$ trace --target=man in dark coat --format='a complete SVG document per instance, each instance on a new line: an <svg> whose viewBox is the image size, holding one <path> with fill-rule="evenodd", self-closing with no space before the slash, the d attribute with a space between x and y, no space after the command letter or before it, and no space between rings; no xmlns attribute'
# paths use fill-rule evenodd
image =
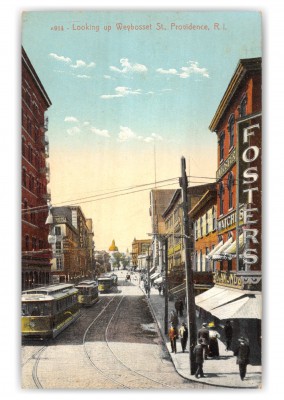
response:
<svg viewBox="0 0 284 400"><path fill-rule="evenodd" d="M203 369L204 357L204 351L202 343L202 339L198 339L198 343L195 347L193 351L195 358L195 362L197 366L197 369L195 373L195 377L198 378L200 375L200 377L204 377Z"/></svg>
<svg viewBox="0 0 284 400"><path fill-rule="evenodd" d="M182 351L185 352L187 342L188 338L188 329L184 321L182 324L182 325L179 330L179 335L180 335Z"/></svg>
<svg viewBox="0 0 284 400"><path fill-rule="evenodd" d="M249 346L245 338L241 337L242 338L238 339L239 343L240 343L237 349L235 350L234 355L238 357L236 362L239 366L240 377L242 381L245 377L246 376L247 364L249 364L249 360L250 350Z"/></svg>
<svg viewBox="0 0 284 400"><path fill-rule="evenodd" d="M224 331L226 339L226 349L224 350L229 351L231 347L231 345L233 334L233 328L230 322L231 321L226 321L225 328L224 326Z"/></svg>
<svg viewBox="0 0 284 400"><path fill-rule="evenodd" d="M207 325L208 324L204 323L202 324L202 328L199 329L198 334L198 339L201 339L201 342L203 346L205 359L207 359L208 352L209 338L209 330L207 329Z"/></svg>

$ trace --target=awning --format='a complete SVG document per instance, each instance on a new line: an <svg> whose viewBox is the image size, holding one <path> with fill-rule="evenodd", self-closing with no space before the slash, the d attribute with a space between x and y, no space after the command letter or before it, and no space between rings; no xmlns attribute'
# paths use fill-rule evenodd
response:
<svg viewBox="0 0 284 400"><path fill-rule="evenodd" d="M232 237L229 239L213 254L212 259L215 260L222 259L222 257L225 252L225 249L226 251L228 247L229 248L233 241L233 239Z"/></svg>
<svg viewBox="0 0 284 400"><path fill-rule="evenodd" d="M149 272L150 272L150 275L155 269L155 267L152 267Z"/></svg>
<svg viewBox="0 0 284 400"><path fill-rule="evenodd" d="M150 277L151 280L156 278L161 274L157 272L157 273L152 274Z"/></svg>
<svg viewBox="0 0 284 400"><path fill-rule="evenodd" d="M233 258L236 257L237 242L235 240L224 252L224 254L229 256L229 258ZM244 243L244 236L242 233L239 237L239 252L243 253Z"/></svg>
<svg viewBox="0 0 284 400"><path fill-rule="evenodd" d="M234 289L236 290L224 288L214 286L212 289L210 289L200 295L196 296L195 301L196 305L207 311L212 312L211 310L215 309L215 308L230 302L244 296L246 294L242 290ZM207 296L204 295L207 294Z"/></svg>
<svg viewBox="0 0 284 400"><path fill-rule="evenodd" d="M212 258L213 254L223 245L223 240L221 240L216 247L212 250L211 251L211 252L205 257L209 259Z"/></svg>
<svg viewBox="0 0 284 400"><path fill-rule="evenodd" d="M162 283L164 279L162 278L164 277L160 277L154 280L154 284L157 284Z"/></svg>
<svg viewBox="0 0 284 400"><path fill-rule="evenodd" d="M259 295L247 295L244 297L230 303L217 308L213 310L211 310L211 314L215 316L220 320L229 319L262 319L262 301L260 293Z"/></svg>
<svg viewBox="0 0 284 400"><path fill-rule="evenodd" d="M197 306L209 312L221 320L238 318L236 319L261 319L262 307L261 293L252 293L249 291L245 291L237 289L231 289L219 286L215 286L212 288L195 297L195 302Z"/></svg>

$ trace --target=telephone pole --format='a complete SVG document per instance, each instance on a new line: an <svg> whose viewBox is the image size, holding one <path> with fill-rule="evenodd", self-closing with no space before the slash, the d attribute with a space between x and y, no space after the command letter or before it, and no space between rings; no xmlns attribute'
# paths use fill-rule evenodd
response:
<svg viewBox="0 0 284 400"><path fill-rule="evenodd" d="M193 276L193 272L191 258L191 245L190 241L191 225L191 221L188 214L190 198L188 200L188 192L187 194L188 182L186 172L186 161L183 156L181 159L181 177L179 181L182 193L183 222L184 228L184 237L185 259L186 287L187 316L189 331L189 353L190 371L191 375L195 374L196 370L196 366L193 351L197 341L196 318L194 289Z"/></svg>

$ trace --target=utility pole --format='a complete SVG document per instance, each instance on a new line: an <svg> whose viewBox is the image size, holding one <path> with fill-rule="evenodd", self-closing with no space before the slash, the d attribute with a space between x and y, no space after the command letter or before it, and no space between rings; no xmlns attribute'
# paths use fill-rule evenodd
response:
<svg viewBox="0 0 284 400"><path fill-rule="evenodd" d="M148 252L147 259L147 275L148 285L147 283L148 287L148 291L147 295L149 299L150 297L150 286L151 288L150 281L150 257L149 250L150 246L148 246L148 250L147 254Z"/></svg>
<svg viewBox="0 0 284 400"><path fill-rule="evenodd" d="M164 327L164 332L167 336L168 332L168 238L166 237L164 241L164 247L165 267L165 279L164 286L165 304L165 308Z"/></svg>
<svg viewBox="0 0 284 400"><path fill-rule="evenodd" d="M195 374L196 370L196 365L193 352L197 340L197 336L195 306L194 286L193 279L193 273L191 259L190 239L191 227L191 222L188 213L189 209L187 187L188 189L188 182L186 172L186 161L183 156L181 159L181 172L180 185L182 192L182 199L184 234L185 261L186 283L186 291L187 313L187 318L189 330L189 353L190 371L191 375Z"/></svg>

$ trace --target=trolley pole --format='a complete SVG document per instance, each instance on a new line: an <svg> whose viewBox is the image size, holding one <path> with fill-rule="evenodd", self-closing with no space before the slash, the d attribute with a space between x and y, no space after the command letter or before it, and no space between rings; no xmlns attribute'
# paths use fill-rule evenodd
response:
<svg viewBox="0 0 284 400"><path fill-rule="evenodd" d="M191 227L191 221L188 214L189 209L187 187L188 189L188 182L186 174L186 162L184 156L181 159L181 172L182 176L180 179L180 185L182 192L183 223L184 225L184 237L185 259L186 287L187 314L187 318L189 330L189 353L190 371L191 375L195 374L196 370L196 364L194 360L194 356L193 351L196 344L197 336L196 322L195 299L194 292L193 273L191 259L190 239Z"/></svg>

